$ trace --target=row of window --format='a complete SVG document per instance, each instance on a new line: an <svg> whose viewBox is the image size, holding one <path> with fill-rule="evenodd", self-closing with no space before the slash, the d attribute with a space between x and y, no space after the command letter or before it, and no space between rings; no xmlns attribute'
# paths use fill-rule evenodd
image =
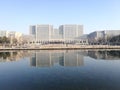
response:
<svg viewBox="0 0 120 90"><path fill-rule="evenodd" d="M87 43L89 42L85 40L79 41L74 40L72 41L32 41L28 42L31 44L35 43L48 44L70 44L83 43Z"/></svg>

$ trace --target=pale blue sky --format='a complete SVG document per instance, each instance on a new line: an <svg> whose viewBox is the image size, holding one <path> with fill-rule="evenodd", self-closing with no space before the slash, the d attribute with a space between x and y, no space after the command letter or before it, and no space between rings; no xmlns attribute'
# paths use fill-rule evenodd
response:
<svg viewBox="0 0 120 90"><path fill-rule="evenodd" d="M93 31L99 30L110 29L119 29L120 31L120 0L0 0L0 30L5 30L16 31L28 34L29 30L29 25L40 24L52 24L56 27L57 27L62 24L80 24L84 25L84 33L89 33Z"/></svg>

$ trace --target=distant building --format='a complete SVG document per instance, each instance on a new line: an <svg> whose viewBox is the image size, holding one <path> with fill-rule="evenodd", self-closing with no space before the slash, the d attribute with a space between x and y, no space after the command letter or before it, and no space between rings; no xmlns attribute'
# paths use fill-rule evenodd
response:
<svg viewBox="0 0 120 90"><path fill-rule="evenodd" d="M29 35L32 35L35 39L36 35L36 25L31 25L29 28Z"/></svg>
<svg viewBox="0 0 120 90"><path fill-rule="evenodd" d="M106 40L108 38L112 38L114 36L120 35L120 30L106 30L102 31L97 31L93 32L88 35L88 39L89 43L94 42L95 42L100 39L105 39Z"/></svg>
<svg viewBox="0 0 120 90"><path fill-rule="evenodd" d="M9 38L10 38L11 45L13 43L13 39L16 39L18 43L19 41L20 43L20 38L21 38L23 34L19 32L13 31L7 31L6 33L6 37Z"/></svg>
<svg viewBox="0 0 120 90"><path fill-rule="evenodd" d="M105 37L111 37L115 36L120 35L120 30L105 30L104 33Z"/></svg>
<svg viewBox="0 0 120 90"><path fill-rule="evenodd" d="M13 31L7 31L6 36L7 37L11 37L15 38L15 33L17 32Z"/></svg>
<svg viewBox="0 0 120 90"><path fill-rule="evenodd" d="M73 40L82 35L83 35L83 26L81 25L67 24L65 25L61 25L59 28L62 35L63 33L63 39L66 40Z"/></svg>
<svg viewBox="0 0 120 90"><path fill-rule="evenodd" d="M46 25L42 24L44 25L36 25L30 26L30 30L28 31L30 31L29 35L32 35L36 38L29 41L32 43L38 44L41 43L69 43L73 44L75 43L88 44L88 42L87 38L81 38L83 35L83 25L69 24L67 24L59 26L59 29L53 28L53 25L45 24Z"/></svg>
<svg viewBox="0 0 120 90"><path fill-rule="evenodd" d="M15 37L19 43L21 36L22 38L23 34L19 32L16 32L15 35Z"/></svg>
<svg viewBox="0 0 120 90"><path fill-rule="evenodd" d="M53 26L51 25L36 25L36 38L37 42L38 40L42 41L46 40L46 41L51 39L51 31L53 30Z"/></svg>
<svg viewBox="0 0 120 90"><path fill-rule="evenodd" d="M22 33L14 31L6 31L6 37L10 38L11 37L18 39L23 35Z"/></svg>
<svg viewBox="0 0 120 90"><path fill-rule="evenodd" d="M33 36L31 35L23 35L19 38L19 42L20 44L24 43L28 43L30 41L35 41Z"/></svg>
<svg viewBox="0 0 120 90"><path fill-rule="evenodd" d="M16 40L17 38L18 43L20 38L21 38L22 34L22 33L14 31L0 31L0 37L4 37L4 36L10 39L10 43L12 44L13 43L13 39Z"/></svg>
<svg viewBox="0 0 120 90"><path fill-rule="evenodd" d="M51 35L51 40L61 40L62 38L62 34L60 34L60 30L56 28L52 30Z"/></svg>
<svg viewBox="0 0 120 90"><path fill-rule="evenodd" d="M7 31L5 31L1 30L0 33L0 37L2 37L6 36Z"/></svg>
<svg viewBox="0 0 120 90"><path fill-rule="evenodd" d="M90 33L88 36L88 38L89 42L93 42L96 41L101 38L104 38L105 34L104 35L104 31L97 31Z"/></svg>

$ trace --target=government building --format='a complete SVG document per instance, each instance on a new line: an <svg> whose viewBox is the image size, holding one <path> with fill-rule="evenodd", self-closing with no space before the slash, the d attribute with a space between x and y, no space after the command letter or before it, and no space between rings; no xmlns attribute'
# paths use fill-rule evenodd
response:
<svg viewBox="0 0 120 90"><path fill-rule="evenodd" d="M60 25L59 28L54 28L53 25L45 24L42 24L38 25L31 25L29 29L29 35L33 37L33 39L29 40L29 43L36 44L45 44L49 43L50 45L50 43L54 44L57 43L57 44L61 43L76 44L88 44L87 38L83 38L84 34L83 33L83 25L70 24Z"/></svg>

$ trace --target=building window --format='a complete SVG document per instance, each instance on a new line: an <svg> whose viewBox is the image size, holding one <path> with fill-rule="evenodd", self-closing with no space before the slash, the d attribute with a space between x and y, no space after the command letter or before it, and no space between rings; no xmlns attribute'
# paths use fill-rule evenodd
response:
<svg viewBox="0 0 120 90"><path fill-rule="evenodd" d="M86 43L86 41L83 41L83 43Z"/></svg>

